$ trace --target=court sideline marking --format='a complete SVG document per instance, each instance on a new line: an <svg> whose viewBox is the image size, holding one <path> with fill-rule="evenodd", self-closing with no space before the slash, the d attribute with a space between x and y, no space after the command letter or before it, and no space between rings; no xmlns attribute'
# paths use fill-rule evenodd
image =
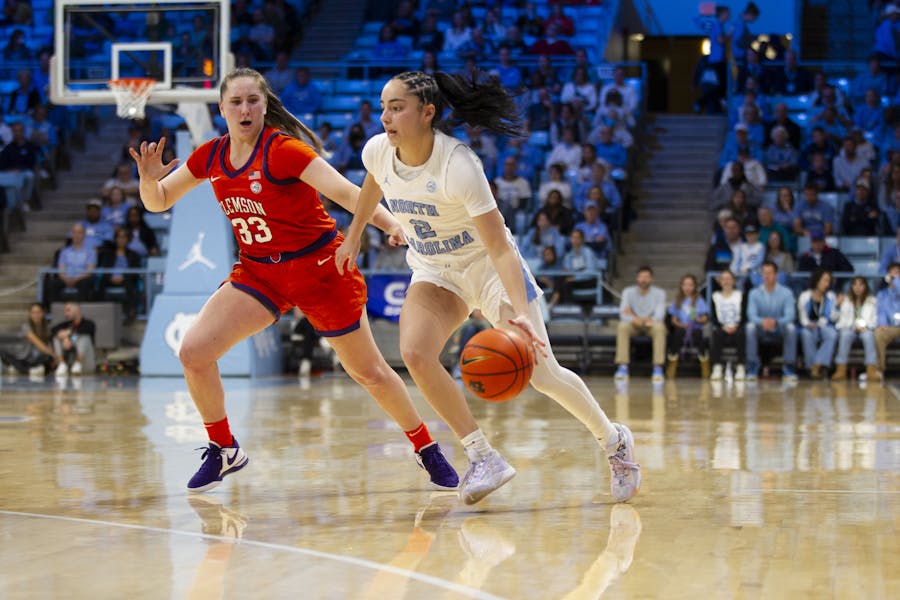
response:
<svg viewBox="0 0 900 600"><path fill-rule="evenodd" d="M477 600L505 600L505 598L436 577L364 559L328 553L304 548L272 543L172 529L63 516L0 510L0 515L46 519L83 524L102 525L134 530L196 538L271 549L342 562L378 571L387 572L468 596Z"/></svg>

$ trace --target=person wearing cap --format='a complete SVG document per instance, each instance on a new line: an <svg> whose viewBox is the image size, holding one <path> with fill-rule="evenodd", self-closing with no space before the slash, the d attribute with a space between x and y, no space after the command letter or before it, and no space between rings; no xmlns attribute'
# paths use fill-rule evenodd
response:
<svg viewBox="0 0 900 600"><path fill-rule="evenodd" d="M900 336L900 263L894 262L889 265L885 279L887 285L876 296L877 310L877 315L875 333L875 342L879 373L878 379L883 379L886 367L886 348L895 339Z"/></svg>
<svg viewBox="0 0 900 600"><path fill-rule="evenodd" d="M842 217L842 234L846 236L877 236L880 219L880 213L870 189L870 184L867 179L860 177L856 182L853 192L853 200L845 205Z"/></svg>
<svg viewBox="0 0 900 600"><path fill-rule="evenodd" d="M727 137L725 144L720 154L719 165L722 169L729 163L738 159L738 153L740 148L747 148L751 156L757 159L762 158L762 152L760 147L750 140L748 126L744 123L737 123L734 127L732 134Z"/></svg>
<svg viewBox="0 0 900 600"><path fill-rule="evenodd" d="M797 306L800 328L800 335L804 358L804 363L812 379L820 379L826 376L831 363L838 336L835 325L839 316L838 302L834 293L831 289L833 278L828 270L819 268L812 272L809 281L809 288L803 291L798 298Z"/></svg>
<svg viewBox="0 0 900 600"><path fill-rule="evenodd" d="M745 241L738 245L731 262L730 269L740 281L758 270L761 266L763 262L765 254L765 248L760 239L759 229L753 224L746 224L743 229Z"/></svg>
<svg viewBox="0 0 900 600"><path fill-rule="evenodd" d="M874 54L883 61L896 61L898 58L898 52L896 42L896 37L900 31L900 8L893 4L888 4L883 11L884 18L875 31L875 41L873 49Z"/></svg>
<svg viewBox="0 0 900 600"><path fill-rule="evenodd" d="M85 219L80 222L85 230L85 245L95 250L108 242L112 242L114 230L113 226L108 222L101 219L103 202L98 198L92 198L87 202L85 211Z"/></svg>
<svg viewBox="0 0 900 600"><path fill-rule="evenodd" d="M747 381L757 380L760 367L759 342L782 342L783 377L785 381L796 381L797 377L794 365L796 357L797 343L797 335L795 322L796 314L794 296L790 289L777 282L778 268L774 263L764 262L761 268L762 276L762 284L752 289L749 294L747 306L747 323L745 328L746 342Z"/></svg>
<svg viewBox="0 0 900 600"><path fill-rule="evenodd" d="M809 234L810 244L810 249L799 257L797 268L798 272L812 272L818 268L822 268L832 272L845 274L854 272L852 264L840 250L828 246L823 233L819 230L814 230Z"/></svg>
<svg viewBox="0 0 900 600"><path fill-rule="evenodd" d="M593 251L598 258L605 258L609 247L609 231L606 225L600 217L600 212L598 204L593 199L586 202L583 212L584 220L576 224L574 229L579 230L583 233L584 241L585 245Z"/></svg>
<svg viewBox="0 0 900 600"><path fill-rule="evenodd" d="M845 191L849 191L859 177L863 169L870 166L868 162L856 153L856 144L852 137L847 136L844 140L842 149L839 155L834 158L832 170L836 184L839 190Z"/></svg>
<svg viewBox="0 0 900 600"><path fill-rule="evenodd" d="M787 182L795 180L797 176L799 163L799 152L789 143L789 135L787 129L782 126L776 126L771 132L772 144L766 149L765 158L766 172L770 181L775 182Z"/></svg>
<svg viewBox="0 0 900 600"><path fill-rule="evenodd" d="M834 214L834 209L828 204L821 202L819 198L818 189L808 181L803 190L803 199L795 206L794 219L794 233L799 236L808 236L813 230L830 236L833 232Z"/></svg>

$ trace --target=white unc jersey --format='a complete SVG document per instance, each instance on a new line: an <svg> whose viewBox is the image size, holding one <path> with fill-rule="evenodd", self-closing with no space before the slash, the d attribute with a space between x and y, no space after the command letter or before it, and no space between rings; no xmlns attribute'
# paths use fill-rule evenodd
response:
<svg viewBox="0 0 900 600"><path fill-rule="evenodd" d="M362 153L364 165L382 189L388 207L402 225L409 248L407 259L412 268L424 267L432 270L459 269L486 255L486 250L472 222L473 218L497 208L480 160L463 142L440 132L435 132L434 147L430 158L410 180L405 180L397 174L394 164L395 151L384 133L375 136L368 141Z"/></svg>

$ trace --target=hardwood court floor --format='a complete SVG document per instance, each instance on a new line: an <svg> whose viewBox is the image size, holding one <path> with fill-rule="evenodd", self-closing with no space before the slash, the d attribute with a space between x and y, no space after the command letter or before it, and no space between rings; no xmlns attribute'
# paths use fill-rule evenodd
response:
<svg viewBox="0 0 900 600"><path fill-rule="evenodd" d="M82 598L241 598L382 599L404 598L617 599L648 598L898 598L900 590L900 395L895 388L800 384L788 389L771 380L746 388L715 387L688 379L655 390L640 380L617 392L607 377L587 380L610 416L632 426L645 479L641 493L627 506L610 502L607 466L587 432L555 404L531 391L504 405L470 401L486 433L520 471L510 484L474 507L462 506L453 495L431 493L403 435L355 385L343 376L328 376L301 386L296 379L226 380L231 424L251 460L247 468L210 493L190 496L183 487L199 463L205 434L181 379L90 378L68 383L3 378L0 390L0 599ZM417 399L428 424L459 470L466 466L461 450L431 410Z"/></svg>

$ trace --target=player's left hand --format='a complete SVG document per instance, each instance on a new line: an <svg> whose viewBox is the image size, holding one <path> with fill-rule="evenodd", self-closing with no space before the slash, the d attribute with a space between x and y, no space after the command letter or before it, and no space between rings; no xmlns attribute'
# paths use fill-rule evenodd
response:
<svg viewBox="0 0 900 600"><path fill-rule="evenodd" d="M343 276L345 264L348 273L353 271L356 267L356 260L360 250L360 239L353 240L348 237L341 244L335 252L334 258L334 262L339 274Z"/></svg>
<svg viewBox="0 0 900 600"><path fill-rule="evenodd" d="M519 315L507 321L509 324L521 330L530 341L536 350L535 359L535 363L537 363L537 353L539 353L545 358L549 357L545 349L546 344L539 338L530 320L527 315Z"/></svg>

